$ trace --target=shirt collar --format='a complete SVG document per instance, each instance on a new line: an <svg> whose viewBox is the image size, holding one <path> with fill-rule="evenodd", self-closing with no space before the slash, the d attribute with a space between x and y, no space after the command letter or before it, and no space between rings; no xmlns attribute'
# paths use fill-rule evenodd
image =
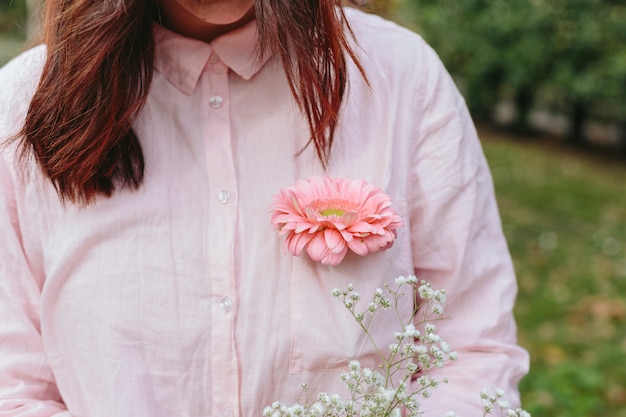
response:
<svg viewBox="0 0 626 417"><path fill-rule="evenodd" d="M193 94L199 79L210 57L213 53L231 70L247 81L258 72L267 61L269 57L259 58L258 47L258 35L256 21L253 20L242 27L220 36L210 43L206 43L199 40L184 37L157 24L154 25L154 32L156 47L155 69L164 75L166 79L184 93L188 95Z"/></svg>

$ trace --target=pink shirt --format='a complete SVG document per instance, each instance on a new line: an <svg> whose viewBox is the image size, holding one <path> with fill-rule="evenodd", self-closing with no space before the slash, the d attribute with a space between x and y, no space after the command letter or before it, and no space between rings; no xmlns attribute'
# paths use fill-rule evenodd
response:
<svg viewBox="0 0 626 417"><path fill-rule="evenodd" d="M344 392L339 377L350 359L359 358L364 365L376 366L374 352L344 307L329 293L350 283L364 296L398 276L412 273L447 291L451 320L439 323L440 334L459 352L459 359L439 372L451 380L421 404L438 416L451 409L464 416L479 415L481 387L502 387L515 397L518 379L527 371L527 353L516 345L516 330L512 312L517 285L501 227L489 172L465 104L436 55L417 35L373 16L347 11L359 45L355 49L372 85L369 89L351 62L348 89L327 175L370 181L390 195L405 224L391 249L362 257L350 253L339 266L324 266L286 253L269 220L273 194L299 179L325 174L308 139L307 127L293 101L278 59L255 60L255 23L206 44L157 28L157 66L150 97L135 126L145 153L147 168L144 186L137 192L121 191L86 208L61 205L50 183L34 167L18 168L12 146L4 150L0 162L0 416L164 417L183 416L260 417L263 407L278 399L292 405L305 381L311 391ZM41 46L22 55L0 71L0 139L18 131L38 79L45 53ZM385 347L396 329L383 315L372 330L376 339Z"/></svg>

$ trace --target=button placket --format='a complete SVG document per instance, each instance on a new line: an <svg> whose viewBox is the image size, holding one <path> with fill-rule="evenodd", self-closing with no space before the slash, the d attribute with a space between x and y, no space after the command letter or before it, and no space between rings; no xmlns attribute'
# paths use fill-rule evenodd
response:
<svg viewBox="0 0 626 417"><path fill-rule="evenodd" d="M208 70L204 73L203 84L203 95L206 108L205 153L208 185L211 201L210 206L208 237L211 241L210 252L208 257L214 317L210 325L210 355L211 367L215 375L223 375L219 384L212 384L211 397L219 399L212 404L211 416L226 417L225 410L230 410L230 417L238 416L238 408L232 406L237 403L239 397L238 360L235 353L234 326L234 312L236 308L238 295L235 283L234 253L237 217L237 181L233 150L229 100L229 75L227 67L221 62L214 64L209 63Z"/></svg>

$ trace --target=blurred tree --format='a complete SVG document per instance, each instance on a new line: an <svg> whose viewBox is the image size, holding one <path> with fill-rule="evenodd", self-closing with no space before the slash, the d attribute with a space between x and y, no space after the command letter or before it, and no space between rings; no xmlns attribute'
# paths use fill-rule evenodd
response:
<svg viewBox="0 0 626 417"><path fill-rule="evenodd" d="M623 123L626 119L626 9L626 5L618 5L617 1L601 0L551 0L554 29L551 41L553 70L547 73L539 88L552 93L558 102L564 103L564 110L569 113L572 126L570 137L576 144L584 141L583 126L590 116L613 119Z"/></svg>
<svg viewBox="0 0 626 417"><path fill-rule="evenodd" d="M568 114L571 121L571 138L579 143L583 137L583 124L590 115L626 125L626 4L621 0L404 0L395 17L406 20L409 15L428 41L433 45L452 73L457 76L473 114L479 118L489 118L496 103L505 95L514 100L517 110L517 116L514 126L519 129L527 129L529 111L540 96L543 104Z"/></svg>
<svg viewBox="0 0 626 417"><path fill-rule="evenodd" d="M0 34L16 35L23 34L25 29L26 9L24 0L0 0Z"/></svg>
<svg viewBox="0 0 626 417"><path fill-rule="evenodd" d="M343 0L343 4L349 6L355 6L367 12L374 13L387 18L391 18L401 1L402 0Z"/></svg>

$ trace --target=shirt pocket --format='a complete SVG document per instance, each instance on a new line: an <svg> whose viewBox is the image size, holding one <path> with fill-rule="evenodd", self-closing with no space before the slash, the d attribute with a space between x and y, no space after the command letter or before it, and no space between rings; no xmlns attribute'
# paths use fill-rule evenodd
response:
<svg viewBox="0 0 626 417"><path fill-rule="evenodd" d="M381 252L359 256L350 252L338 266L326 266L313 262L306 253L291 258L290 292L291 330L291 343L289 367L291 373L304 373L345 370L350 360L357 359L365 366L376 367L381 361L376 348L351 313L340 300L331 294L334 287L344 291L351 283L362 299L357 304L356 312L365 311L377 288L384 288L385 282L394 286L395 277L412 273L410 242L405 205L400 201L396 209L406 225L398 231L398 237L391 248ZM369 331L379 349L386 354L395 332L402 330L395 311L387 310L375 313ZM408 320L413 310L411 296L407 294L399 305L400 316Z"/></svg>

